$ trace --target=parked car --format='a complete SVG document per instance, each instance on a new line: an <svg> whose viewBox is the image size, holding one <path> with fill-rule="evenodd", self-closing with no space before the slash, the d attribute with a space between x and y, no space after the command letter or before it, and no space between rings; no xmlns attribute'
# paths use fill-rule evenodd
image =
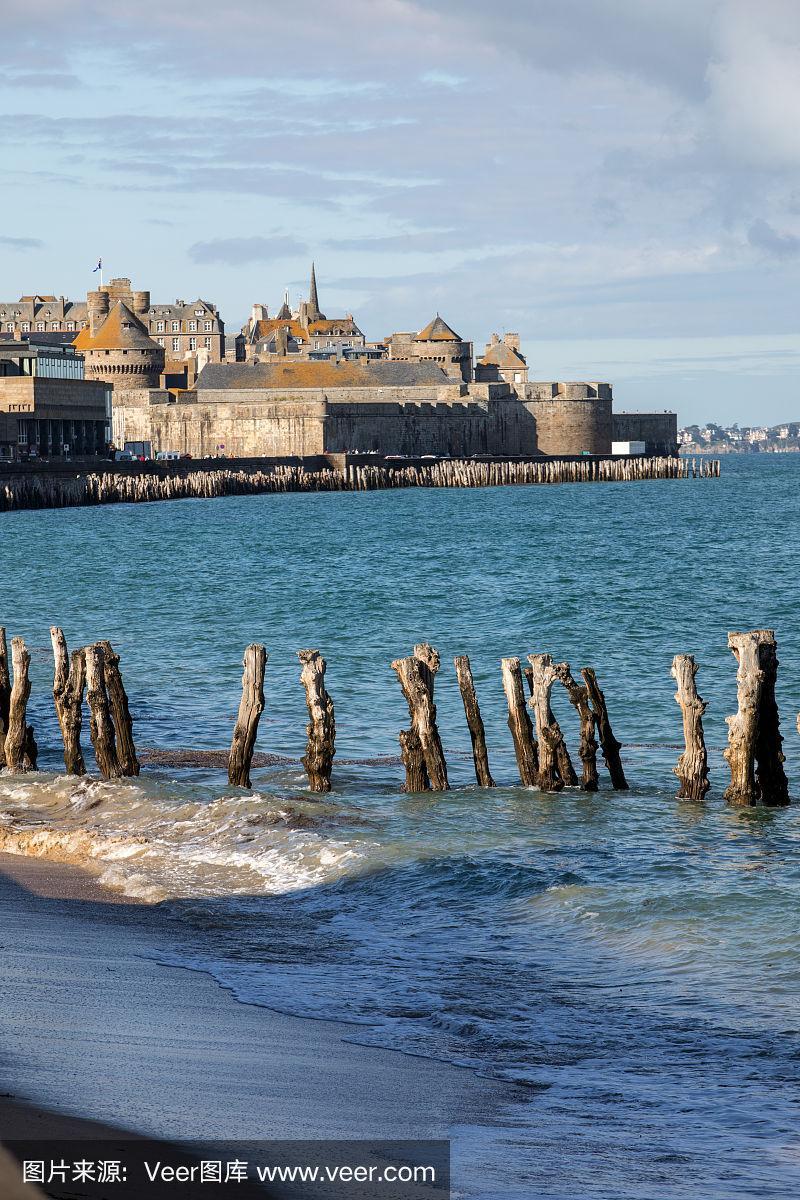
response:
<svg viewBox="0 0 800 1200"><path fill-rule="evenodd" d="M156 455L156 461L178 461L181 457L180 452L170 451L159 451Z"/></svg>

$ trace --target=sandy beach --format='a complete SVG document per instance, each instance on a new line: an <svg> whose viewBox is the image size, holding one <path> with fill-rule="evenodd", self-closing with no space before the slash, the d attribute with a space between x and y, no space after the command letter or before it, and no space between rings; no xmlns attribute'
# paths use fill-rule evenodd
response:
<svg viewBox="0 0 800 1200"><path fill-rule="evenodd" d="M293 1018L237 1001L206 974L161 965L152 958L169 949L169 924L156 906L130 904L72 866L19 856L1 855L0 904L3 933L3 987L0 1122L2 1138L116 1136L121 1128L156 1138L177 1140L448 1137L455 1123L480 1123L498 1092L467 1071L431 1061L345 1042L353 1027L328 1022Z"/></svg>

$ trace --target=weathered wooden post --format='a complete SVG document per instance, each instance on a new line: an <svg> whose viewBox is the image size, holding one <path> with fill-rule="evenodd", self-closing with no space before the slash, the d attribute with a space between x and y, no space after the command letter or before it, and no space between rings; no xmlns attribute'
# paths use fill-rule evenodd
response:
<svg viewBox="0 0 800 1200"><path fill-rule="evenodd" d="M595 721L589 700L588 688L584 685L579 685L572 675L569 664L564 662L555 665L556 676L565 688L569 699L579 716L580 730L579 756L582 763L582 771L581 788L586 791L594 791L598 790L597 754L598 744L594 736L595 728Z"/></svg>
<svg viewBox="0 0 800 1200"><path fill-rule="evenodd" d="M260 717L264 707L264 695L263 686L267 656L265 648L262 644L251 644L245 650L243 660L242 694L229 757L228 770L230 784L251 788L250 769Z"/></svg>
<svg viewBox="0 0 800 1200"><path fill-rule="evenodd" d="M12 657L13 683L10 695L8 725L5 740L5 758L7 767L14 773L36 766L36 747L32 728L26 724L26 711L31 689L29 677L30 655L21 637L13 637L12 642Z"/></svg>
<svg viewBox="0 0 800 1200"><path fill-rule="evenodd" d="M528 660L531 665L531 695L530 706L534 714L539 757L538 787L543 791L553 792L563 789L564 783L559 773L557 762L557 745L563 742L563 736L550 707L550 694L556 675L551 656L545 653L528 655Z"/></svg>
<svg viewBox="0 0 800 1200"><path fill-rule="evenodd" d="M509 712L508 723L512 736L520 779L524 786L536 786L539 772L539 762L536 745L533 738L532 724L526 708L520 659L516 657L508 657L501 660L502 679Z"/></svg>
<svg viewBox="0 0 800 1200"><path fill-rule="evenodd" d="M119 668L119 658L109 641L104 640L98 643L103 653L104 679L116 735L117 749L120 769L123 776L139 776L140 770L133 737L132 722L127 695Z"/></svg>
<svg viewBox="0 0 800 1200"><path fill-rule="evenodd" d="M621 745L614 736L609 717L604 695L597 682L595 671L590 668L582 668L581 673L587 688L594 715L602 752L611 779L612 787L616 790L627 790L629 786L626 779L619 754Z"/></svg>
<svg viewBox="0 0 800 1200"><path fill-rule="evenodd" d="M772 630L759 630L759 659L764 675L755 753L756 757L756 776L762 804L769 807L782 807L790 804L788 782L783 765L785 757L782 751L783 738L780 732L780 721L775 692L778 664L776 639Z"/></svg>
<svg viewBox="0 0 800 1200"><path fill-rule="evenodd" d="M6 629L0 625L0 768L5 764L5 740L8 728L11 693L12 687L9 667L6 634Z"/></svg>
<svg viewBox="0 0 800 1200"><path fill-rule="evenodd" d="M724 756L731 770L731 782L724 794L726 800L733 806L786 806L789 802L788 785L783 767L782 741L775 692L778 661L774 633L770 630L756 630L745 632L729 632L728 645L737 661L737 690L738 710L736 714L725 719L729 727L728 744Z"/></svg>
<svg viewBox="0 0 800 1200"><path fill-rule="evenodd" d="M484 726L476 693L469 656L461 655L453 658L471 739L476 777L478 784L483 787L494 787L495 783L490 772Z"/></svg>
<svg viewBox="0 0 800 1200"><path fill-rule="evenodd" d="M85 647L86 694L90 713L90 736L98 768L104 779L118 778L122 773L117 752L115 731L105 684L104 661L104 652L100 643Z"/></svg>
<svg viewBox="0 0 800 1200"><path fill-rule="evenodd" d="M335 750L335 717L333 701L325 687L326 662L317 650L308 649L297 652L302 664L301 679L305 690L307 707L310 719L306 728L307 736L307 749L302 761L308 776L311 792L330 792L332 766Z"/></svg>
<svg viewBox="0 0 800 1200"><path fill-rule="evenodd" d="M695 680L698 667L692 655L680 654L674 657L671 673L677 684L675 699L682 713L685 749L673 770L680 780L680 787L676 798L702 801L709 788L708 764L702 718L707 706L698 693Z"/></svg>
<svg viewBox="0 0 800 1200"><path fill-rule="evenodd" d="M50 629L54 658L54 678L53 691L55 706L64 744L64 761L67 774L82 776L87 772L80 742L82 723L82 704L85 685L85 652L81 649L74 651L70 661L64 631L57 626Z"/></svg>
<svg viewBox="0 0 800 1200"><path fill-rule="evenodd" d="M433 679L439 668L439 657L437 652L427 644L415 646L413 655L393 661L391 665L397 676L408 706L411 719L411 731L403 731L407 737L401 736L400 741L407 772L406 790L419 781L419 770L416 746L408 734L415 734L418 740L430 786L435 791L449 790L445 758L436 721L436 707L433 701ZM409 780L409 763L406 759L406 754L410 757L414 778Z"/></svg>

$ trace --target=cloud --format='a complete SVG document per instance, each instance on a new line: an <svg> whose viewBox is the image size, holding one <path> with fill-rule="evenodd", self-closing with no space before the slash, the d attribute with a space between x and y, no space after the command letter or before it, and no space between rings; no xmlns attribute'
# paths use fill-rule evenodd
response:
<svg viewBox="0 0 800 1200"><path fill-rule="evenodd" d="M800 251L800 237L790 233L782 233L777 231L763 219L758 219L750 227L747 234L749 244L757 249L763 250L779 259L792 258L797 256Z"/></svg>
<svg viewBox="0 0 800 1200"><path fill-rule="evenodd" d="M41 240L36 238L22 238L6 236L0 236L0 245L4 246L10 249L19 251L39 249L44 247L45 243Z"/></svg>
<svg viewBox="0 0 800 1200"><path fill-rule="evenodd" d="M15 88L19 87L36 89L75 90L83 86L78 76L67 72L35 71L0 71L0 86Z"/></svg>
<svg viewBox="0 0 800 1200"><path fill-rule="evenodd" d="M187 249L191 261L200 264L223 264L229 266L238 266L254 262L267 263L307 253L307 246L302 242L289 236L274 235L269 237L254 236L246 237L221 238L195 243Z"/></svg>

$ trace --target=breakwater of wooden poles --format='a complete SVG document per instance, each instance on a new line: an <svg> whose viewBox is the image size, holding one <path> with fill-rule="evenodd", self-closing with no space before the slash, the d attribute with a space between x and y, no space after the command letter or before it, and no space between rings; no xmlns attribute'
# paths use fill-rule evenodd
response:
<svg viewBox="0 0 800 1200"><path fill-rule="evenodd" d="M348 463L343 469L308 470L298 465L279 465L269 470L224 469L138 474L115 471L79 473L72 475L38 473L0 480L0 511L53 508L287 492L369 491L396 488L473 488L535 484L624 482L663 479L716 478L720 473L720 460L661 457L638 458L508 461L437 460L432 462L401 465Z"/></svg>
<svg viewBox="0 0 800 1200"><path fill-rule="evenodd" d="M519 784L552 794L570 787L593 793L599 789L598 750L614 791L630 790L603 690L593 667L582 667L578 684L567 662L555 663L549 653L528 654L526 666L517 655L501 659L500 670ZM53 698L63 741L65 774L79 776L87 772L81 741L85 689L91 742L98 771L105 780L140 774L140 760L133 738L133 721L117 654L106 639L69 653L62 629L51 628L54 663ZM724 758L731 775L723 797L731 806L779 808L790 803L775 689L778 669L777 644L772 629L728 633L728 645L737 664L737 712L725 718L729 729ZM450 790L446 755L438 727L434 688L442 666L438 649L420 642L411 654L390 663L409 711L409 727L398 734L406 793ZM164 752L173 765L227 766L230 785L249 788L260 718L265 706L266 647L254 642L244 651L241 695L229 752ZM30 655L22 638L13 637L10 661L5 629L0 626L0 765L13 773L37 770L38 747L32 726L27 723ZM311 792L330 792L335 756L336 726L334 700L325 686L326 661L316 648L297 651L309 718L303 762ZM709 792L709 772L702 718L707 706L697 691L698 666L692 655L678 654L670 671L678 686L674 697L683 717L684 750L673 770L680 782L677 798L701 803ZM468 656L456 655L453 664L470 735L476 781L481 788L494 788L481 711ZM553 688L562 685L579 721L580 777L551 704ZM257 761L287 761L260 755Z"/></svg>

